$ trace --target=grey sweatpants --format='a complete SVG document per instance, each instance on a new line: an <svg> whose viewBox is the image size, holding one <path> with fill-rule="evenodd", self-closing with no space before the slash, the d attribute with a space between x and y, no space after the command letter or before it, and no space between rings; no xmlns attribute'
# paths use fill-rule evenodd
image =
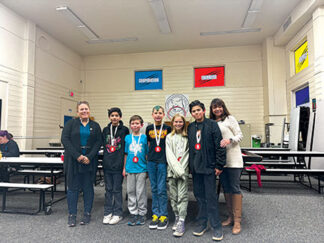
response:
<svg viewBox="0 0 324 243"><path fill-rule="evenodd" d="M187 214L188 198L188 178L186 175L185 179L186 178L185 180L178 178L177 179L173 178L168 178L169 180L168 185L169 183L169 188L171 205L175 215L180 217L181 219L185 219Z"/></svg>
<svg viewBox="0 0 324 243"><path fill-rule="evenodd" d="M140 216L146 215L147 211L147 205L146 184L146 177L147 177L146 173L128 173L127 176L127 185L128 203L128 207L130 214L137 215L142 215Z"/></svg>

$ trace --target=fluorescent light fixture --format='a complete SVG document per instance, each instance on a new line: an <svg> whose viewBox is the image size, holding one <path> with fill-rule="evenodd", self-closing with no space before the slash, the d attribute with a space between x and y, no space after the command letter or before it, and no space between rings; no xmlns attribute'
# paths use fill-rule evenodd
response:
<svg viewBox="0 0 324 243"><path fill-rule="evenodd" d="M168 20L164 5L163 0L148 0L150 4L153 11L154 15L159 27L161 33L165 34L171 32L171 29Z"/></svg>
<svg viewBox="0 0 324 243"><path fill-rule="evenodd" d="M253 25L257 16L259 13L259 11L251 11L249 10L246 15L244 21L242 25L242 28L248 28L253 27Z"/></svg>
<svg viewBox="0 0 324 243"><path fill-rule="evenodd" d="M203 36L215 35L234 34L245 33L256 32L260 32L262 28L253 28L253 25L255 21L258 14L259 14L264 0L251 0L250 5L240 29L223 31L207 32L201 32L200 35Z"/></svg>
<svg viewBox="0 0 324 243"><path fill-rule="evenodd" d="M256 19L257 16L260 12L263 2L263 0L251 0L250 5L243 22L241 27L244 28L252 28Z"/></svg>
<svg viewBox="0 0 324 243"><path fill-rule="evenodd" d="M101 38L95 33L95 32L80 19L69 7L65 6L60 6L62 7L57 7L56 10L64 14L82 33L90 39L92 40Z"/></svg>
<svg viewBox="0 0 324 243"><path fill-rule="evenodd" d="M124 38L108 39L104 39L90 40L86 42L89 44L93 44L110 43L127 42L132 41L136 41L139 39L136 37L126 37Z"/></svg>
<svg viewBox="0 0 324 243"><path fill-rule="evenodd" d="M99 38L93 31L85 26L77 26L78 30L79 30L86 36L91 40L95 40Z"/></svg>
<svg viewBox="0 0 324 243"><path fill-rule="evenodd" d="M244 33L255 32L260 32L261 30L261 28L244 28L240 29L234 30L223 31L207 32L201 32L200 35L203 36L217 35L232 34Z"/></svg>
<svg viewBox="0 0 324 243"><path fill-rule="evenodd" d="M252 0L250 4L249 10L253 11L255 10L259 10L257 11L261 10L262 4L263 4L263 0Z"/></svg>

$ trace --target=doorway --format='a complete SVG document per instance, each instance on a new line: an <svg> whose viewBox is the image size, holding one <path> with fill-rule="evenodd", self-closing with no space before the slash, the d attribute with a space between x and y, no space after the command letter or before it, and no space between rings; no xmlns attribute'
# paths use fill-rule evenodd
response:
<svg viewBox="0 0 324 243"><path fill-rule="evenodd" d="M61 97L61 114L60 123L60 127L63 128L66 122L71 119L75 117L76 115L76 108L77 102L73 100Z"/></svg>

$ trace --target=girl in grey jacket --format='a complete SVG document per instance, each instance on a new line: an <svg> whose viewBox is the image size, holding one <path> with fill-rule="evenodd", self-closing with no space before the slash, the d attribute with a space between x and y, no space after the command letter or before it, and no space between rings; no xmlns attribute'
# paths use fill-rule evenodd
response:
<svg viewBox="0 0 324 243"><path fill-rule="evenodd" d="M174 226L173 227L174 232L173 235L177 237L181 237L185 231L185 218L187 213L188 199L188 181L189 169L188 162L189 164L188 142L186 124L185 118L179 114L176 114L171 121L171 125L172 131L166 138L166 155L168 166L168 181L170 193L170 199L172 208L176 217Z"/></svg>

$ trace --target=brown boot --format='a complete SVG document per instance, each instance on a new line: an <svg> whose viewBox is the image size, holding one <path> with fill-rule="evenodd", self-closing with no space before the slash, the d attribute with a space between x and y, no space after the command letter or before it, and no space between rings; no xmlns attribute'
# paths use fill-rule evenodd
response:
<svg viewBox="0 0 324 243"><path fill-rule="evenodd" d="M224 195L226 203L228 214L229 214L227 219L226 220L222 222L222 226L227 226L232 225L233 221L232 203L232 194L224 193Z"/></svg>
<svg viewBox="0 0 324 243"><path fill-rule="evenodd" d="M241 224L242 206L242 194L232 194L232 203L234 219L234 225L232 230L232 234L239 234L241 231Z"/></svg>

